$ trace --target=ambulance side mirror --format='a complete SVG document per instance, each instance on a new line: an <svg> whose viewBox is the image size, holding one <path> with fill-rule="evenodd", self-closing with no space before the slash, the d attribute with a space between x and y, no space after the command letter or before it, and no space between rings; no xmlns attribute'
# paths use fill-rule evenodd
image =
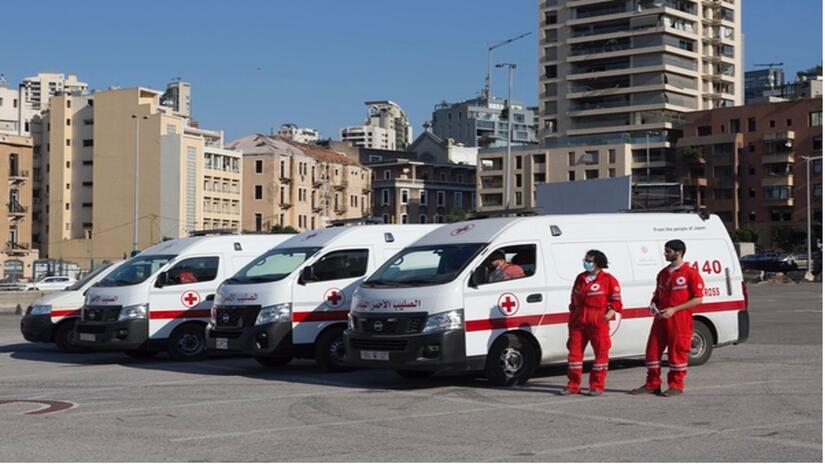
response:
<svg viewBox="0 0 825 464"><path fill-rule="evenodd" d="M168 273L165 271L159 274L155 282L155 287L158 288L162 288L167 285L168 285Z"/></svg>
<svg viewBox="0 0 825 464"><path fill-rule="evenodd" d="M486 283L487 279L487 273L488 271L486 265L482 264L475 269L471 275L469 283L469 287L476 289L481 284Z"/></svg>
<svg viewBox="0 0 825 464"><path fill-rule="evenodd" d="M301 285L305 285L307 282L311 282L315 280L315 276L314 271L311 265L302 269L301 275L298 283Z"/></svg>

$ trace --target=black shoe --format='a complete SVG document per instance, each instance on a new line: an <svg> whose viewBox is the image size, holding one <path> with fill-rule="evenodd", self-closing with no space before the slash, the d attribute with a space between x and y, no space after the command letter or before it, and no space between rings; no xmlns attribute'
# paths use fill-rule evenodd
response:
<svg viewBox="0 0 825 464"><path fill-rule="evenodd" d="M661 389L657 388L652 390L643 385L643 386L634 389L629 391L629 394L633 395L646 394L657 394L661 393Z"/></svg>
<svg viewBox="0 0 825 464"><path fill-rule="evenodd" d="M663 395L661 396L668 397L679 396L683 394L683 391L678 389L673 388L669 388L660 394Z"/></svg>

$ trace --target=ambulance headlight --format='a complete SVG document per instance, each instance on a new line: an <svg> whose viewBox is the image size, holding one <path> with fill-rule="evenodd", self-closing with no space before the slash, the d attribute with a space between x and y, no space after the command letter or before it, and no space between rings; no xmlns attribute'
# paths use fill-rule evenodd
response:
<svg viewBox="0 0 825 464"><path fill-rule="evenodd" d="M291 322L291 303L284 303L270 306L266 306L260 309L255 325L261 325L276 322Z"/></svg>
<svg viewBox="0 0 825 464"><path fill-rule="evenodd" d="M135 319L145 319L147 316L148 308L148 304L138 304L140 305L125 306L120 312L118 319L119 321Z"/></svg>
<svg viewBox="0 0 825 464"><path fill-rule="evenodd" d="M30 315L47 315L51 313L52 305L33 305Z"/></svg>
<svg viewBox="0 0 825 464"><path fill-rule="evenodd" d="M351 332L355 330L355 317L352 312L348 312L348 328Z"/></svg>
<svg viewBox="0 0 825 464"><path fill-rule="evenodd" d="M453 310L450 311L439 313L428 316L426 323L422 332L425 333L445 331L463 328L463 317L462 310Z"/></svg>

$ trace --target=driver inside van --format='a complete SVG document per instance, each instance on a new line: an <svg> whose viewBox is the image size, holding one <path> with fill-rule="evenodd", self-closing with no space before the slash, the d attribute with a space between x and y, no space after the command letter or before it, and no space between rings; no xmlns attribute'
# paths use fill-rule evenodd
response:
<svg viewBox="0 0 825 464"><path fill-rule="evenodd" d="M506 258L503 252L499 250L496 250L488 257L487 262L488 267L492 269L488 279L489 283L499 282L514 279L525 277L525 273L521 266L507 262Z"/></svg>

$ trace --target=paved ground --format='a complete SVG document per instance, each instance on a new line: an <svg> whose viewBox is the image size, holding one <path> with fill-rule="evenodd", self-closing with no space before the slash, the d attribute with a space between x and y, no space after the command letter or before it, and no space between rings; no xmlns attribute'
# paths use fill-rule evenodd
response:
<svg viewBox="0 0 825 464"><path fill-rule="evenodd" d="M318 373L309 362L298 362L279 370L266 370L247 358L223 358L182 365L162 358L140 362L118 354L64 355L49 345L26 344L18 333L18 316L0 315L0 461L552 461L822 461L822 284L802 284L790 286L751 286L752 337L747 344L719 349L709 364L689 370L687 394L680 398L634 397L623 393L641 383L645 371L637 362L611 367L608 383L610 390L600 398L554 396L565 383L562 369L549 369L522 388L491 388L482 380L463 377L445 378L410 384L387 371L358 371L335 375ZM73 408L40 415L23 414L42 405L9 400L63 401Z"/></svg>

